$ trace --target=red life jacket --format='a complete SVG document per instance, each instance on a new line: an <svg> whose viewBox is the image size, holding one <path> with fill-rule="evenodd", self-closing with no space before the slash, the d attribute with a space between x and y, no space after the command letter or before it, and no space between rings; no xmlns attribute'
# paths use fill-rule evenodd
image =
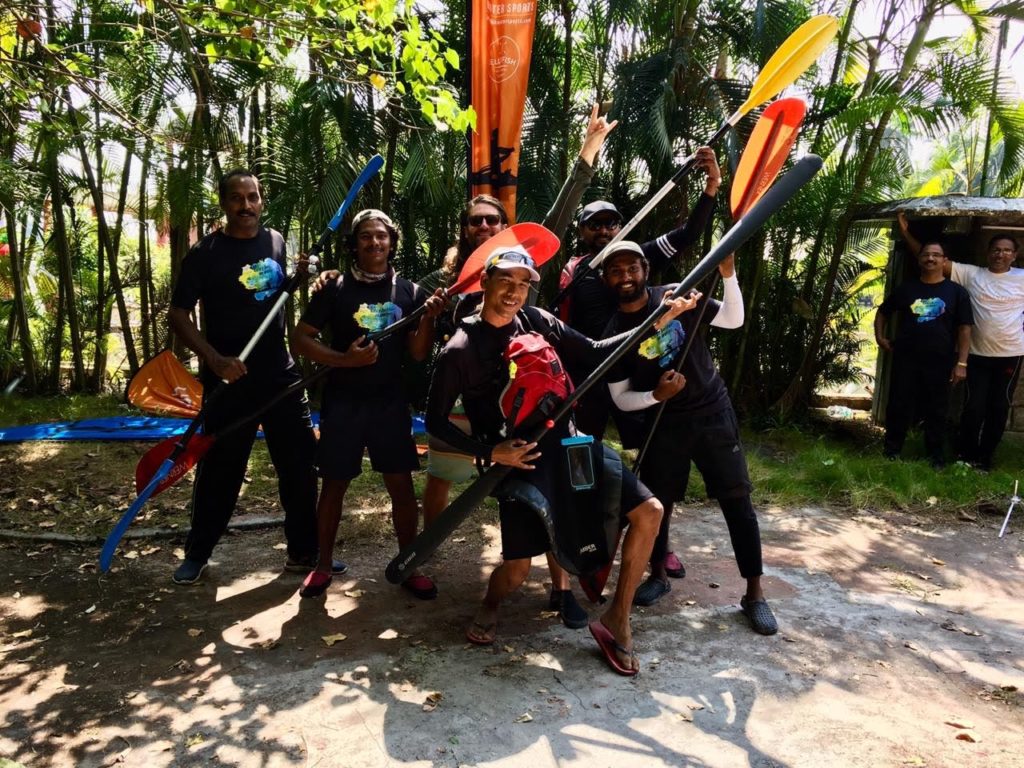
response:
<svg viewBox="0 0 1024 768"><path fill-rule="evenodd" d="M573 257L567 261L560 274L558 289L559 293L565 291L571 283L575 274L576 270L579 265L587 256L581 255ZM572 292L566 294L558 307L554 308L557 312L559 319L566 323L570 323L571 316Z"/></svg>
<svg viewBox="0 0 1024 768"><path fill-rule="evenodd" d="M509 366L509 380L500 397L500 407L510 433L528 419L531 425L547 419L573 391L573 385L557 353L545 337L532 331L513 337L510 341L503 355Z"/></svg>

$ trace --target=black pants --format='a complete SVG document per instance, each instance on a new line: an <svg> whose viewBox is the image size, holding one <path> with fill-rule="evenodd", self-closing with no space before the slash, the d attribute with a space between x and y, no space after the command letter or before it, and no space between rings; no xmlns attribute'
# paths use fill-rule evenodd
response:
<svg viewBox="0 0 1024 768"><path fill-rule="evenodd" d="M944 439L948 409L951 370L956 360L946 356L938 356L918 358L909 354L901 354L897 351L893 359L893 367L886 413L886 430L884 442L885 454L897 454L901 451L908 431L918 417L923 420L924 439L926 452L932 461L944 461Z"/></svg>
<svg viewBox="0 0 1024 768"><path fill-rule="evenodd" d="M968 359L967 380L967 395L960 423L959 438L959 453L963 460L990 463L994 452L1003 435L1021 367L1021 357L988 357L971 354Z"/></svg>
<svg viewBox="0 0 1024 768"><path fill-rule="evenodd" d="M674 502L683 500L687 489L691 463L695 463L704 480L709 496L717 498L726 520L740 575L747 579L760 576L763 571L759 525L750 497L751 486L740 442L737 421L733 411L730 407L717 413L695 418L666 411L659 424L638 474L639 478L660 501L665 510L651 556L652 567L661 564L667 554L671 512Z"/></svg>
<svg viewBox="0 0 1024 768"><path fill-rule="evenodd" d="M316 524L317 478L314 463L316 442L305 392L297 392L276 405L260 418L272 461L278 476L280 500L285 512L285 532L289 556L297 558L312 556L317 553ZM259 425L254 423L216 441L198 466L192 496L191 528L186 543L186 558L198 562L206 562L225 530L235 507ZM215 435L218 429L253 411L290 383L298 380L298 373L294 369L271 381L243 377L217 398L206 418L204 430Z"/></svg>

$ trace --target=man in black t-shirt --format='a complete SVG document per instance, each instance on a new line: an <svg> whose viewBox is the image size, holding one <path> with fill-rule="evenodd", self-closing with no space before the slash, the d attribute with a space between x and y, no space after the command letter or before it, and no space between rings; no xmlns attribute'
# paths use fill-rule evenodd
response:
<svg viewBox="0 0 1024 768"><path fill-rule="evenodd" d="M543 310L525 306L532 283L540 278L526 252L498 250L487 259L482 283L484 300L479 314L464 320L437 359L430 389L426 419L428 431L461 451L483 460L519 469L511 477L533 485L553 505L559 497L554 484L565 479L559 471L560 441L568 429L564 423L556 425L539 444L508 437L499 399L509 379L509 363L503 356L510 340L531 330L543 336L563 360L591 367L622 339L618 338L597 342L574 331ZM628 523L618 584L610 608L589 626L613 669L624 675L635 675L639 667L633 648L629 619L631 601L657 530L662 508L629 470L623 470L618 507L622 524ZM491 573L485 598L466 634L471 643L485 645L495 641L499 606L504 599L521 585L529 573L531 557L551 550L550 534L536 511L521 500L503 496L499 500L503 562ZM471 427L469 436L450 422L448 416L460 396ZM693 304L678 301L666 321Z"/></svg>
<svg viewBox="0 0 1024 768"><path fill-rule="evenodd" d="M639 246L656 274L669 265L674 257L698 241L714 209L716 196L721 183L721 173L713 149L701 146L696 153L696 167L707 175L704 191L683 225ZM581 333L592 338L601 338L606 325L617 310L618 302L603 281L599 270L586 274L575 283L558 310L561 319ZM579 254L568 261L562 272L560 283L566 285L580 265L597 255L611 240L622 226L623 217L614 204L604 201L594 201L585 206L580 213L578 223ZM624 447L634 447L643 436L637 419L612 409L607 390L601 386L590 393L578 404L575 417L581 431L599 438L603 437L610 411L614 414ZM587 372L569 369L574 379L583 376Z"/></svg>
<svg viewBox="0 0 1024 768"><path fill-rule="evenodd" d="M880 348L893 354L893 366L886 412L885 456L895 459L899 456L908 430L916 415L923 418L925 445L931 464L938 469L945 465L944 440L950 385L960 383L966 376L973 318L970 296L962 286L944 277L945 254L943 244L934 241L923 244L917 255L920 278L902 281L881 304L874 320L875 338ZM885 337L885 323L894 313L900 313L900 324L894 342Z"/></svg>
<svg viewBox="0 0 1024 768"><path fill-rule="evenodd" d="M651 335L621 361L609 375L609 389L616 406L626 411L644 411L653 420L657 403L668 400L637 475L652 490L666 511L652 552L650 577L637 589L634 603L650 606L670 590L667 568L669 523L673 503L684 500L692 460L704 479L708 496L718 500L726 520L739 569L748 584L740 606L757 633L774 634L778 627L761 589L762 562L760 538L756 514L750 499L751 485L740 440L737 421L728 393L697 325L701 307ZM624 241L604 261L603 274L606 285L618 296L618 311L607 326L606 335L634 329L674 286L647 287L649 265L639 245ZM737 328L743 323L743 303L731 255L718 267L723 278L723 302L700 297L699 303L711 302L702 317L708 324L724 328ZM694 337L680 374L674 370L690 336Z"/></svg>
<svg viewBox="0 0 1024 768"><path fill-rule="evenodd" d="M320 561L302 586L302 597L314 597L324 593L331 581L331 558L346 492L352 480L361 474L364 449L368 451L372 469L381 473L392 502L392 520L400 548L409 545L417 533L418 508L410 472L419 468L408 401L403 391L401 370L406 349L416 360L424 360L432 344L434 319L445 306L441 289L430 298L413 283L398 276L390 263L398 245L398 231L384 212L370 208L355 215L350 240L352 267L315 294L293 333L292 343L296 353L333 368L324 391L317 459L323 486L317 508ZM417 325L377 343L367 340L367 334L379 332L427 302L428 310ZM434 599L438 590L429 577L415 572L402 585L419 599ZM316 339L325 328L330 330L330 347Z"/></svg>
<svg viewBox="0 0 1024 768"><path fill-rule="evenodd" d="M285 280L285 244L280 234L258 224L264 203L258 179L246 170L226 173L219 186L219 202L226 215L226 226L198 241L184 259L168 313L170 327L201 358L205 400L221 381L230 382L230 390L213 402L205 414L204 429L209 434L246 415L300 377L285 344L283 309L244 362L237 358L267 314ZM278 476L288 551L286 570L307 572L316 562L315 512L317 483L314 465L315 437L305 394L297 392L274 406L260 418L268 448ZM185 559L172 578L178 584L197 583L214 548L226 528L238 497L258 426L254 424L217 440L198 465L192 498L191 528L185 546ZM190 314L200 300L205 311L204 337ZM332 566L338 574L346 569L339 561Z"/></svg>

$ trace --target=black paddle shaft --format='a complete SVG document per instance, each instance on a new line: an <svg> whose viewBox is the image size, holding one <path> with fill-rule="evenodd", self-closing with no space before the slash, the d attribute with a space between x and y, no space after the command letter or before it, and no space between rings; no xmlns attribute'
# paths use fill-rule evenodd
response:
<svg viewBox="0 0 1024 768"><path fill-rule="evenodd" d="M815 176L822 166L821 157L807 154L797 162L723 237L677 286L671 294L672 299L684 296L716 268L720 262L740 247L778 210ZM390 583L399 583L430 558L439 546L484 499L493 492L512 468L495 464L485 472L443 511L433 523L422 532L390 562L384 572ZM603 378L620 359L639 342L668 310L667 305L661 305L626 337L577 388L552 415L550 419L525 437L530 442L538 441L558 422L567 416L576 402Z"/></svg>

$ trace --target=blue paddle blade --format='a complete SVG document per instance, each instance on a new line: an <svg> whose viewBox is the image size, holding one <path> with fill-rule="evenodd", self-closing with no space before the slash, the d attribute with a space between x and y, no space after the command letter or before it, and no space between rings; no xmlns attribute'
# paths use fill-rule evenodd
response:
<svg viewBox="0 0 1024 768"><path fill-rule="evenodd" d="M363 170L350 187L345 199L327 226L330 231L336 231L345 213L351 205L359 191L366 183L376 175L384 163L383 158L379 154L372 156Z"/></svg>
<svg viewBox="0 0 1024 768"><path fill-rule="evenodd" d="M111 531L105 541L99 557L99 563L100 571L106 573L110 568L116 549L125 533L145 503L153 494L159 484L169 473L174 466L174 460L168 457L160 466L146 487L142 490Z"/></svg>

